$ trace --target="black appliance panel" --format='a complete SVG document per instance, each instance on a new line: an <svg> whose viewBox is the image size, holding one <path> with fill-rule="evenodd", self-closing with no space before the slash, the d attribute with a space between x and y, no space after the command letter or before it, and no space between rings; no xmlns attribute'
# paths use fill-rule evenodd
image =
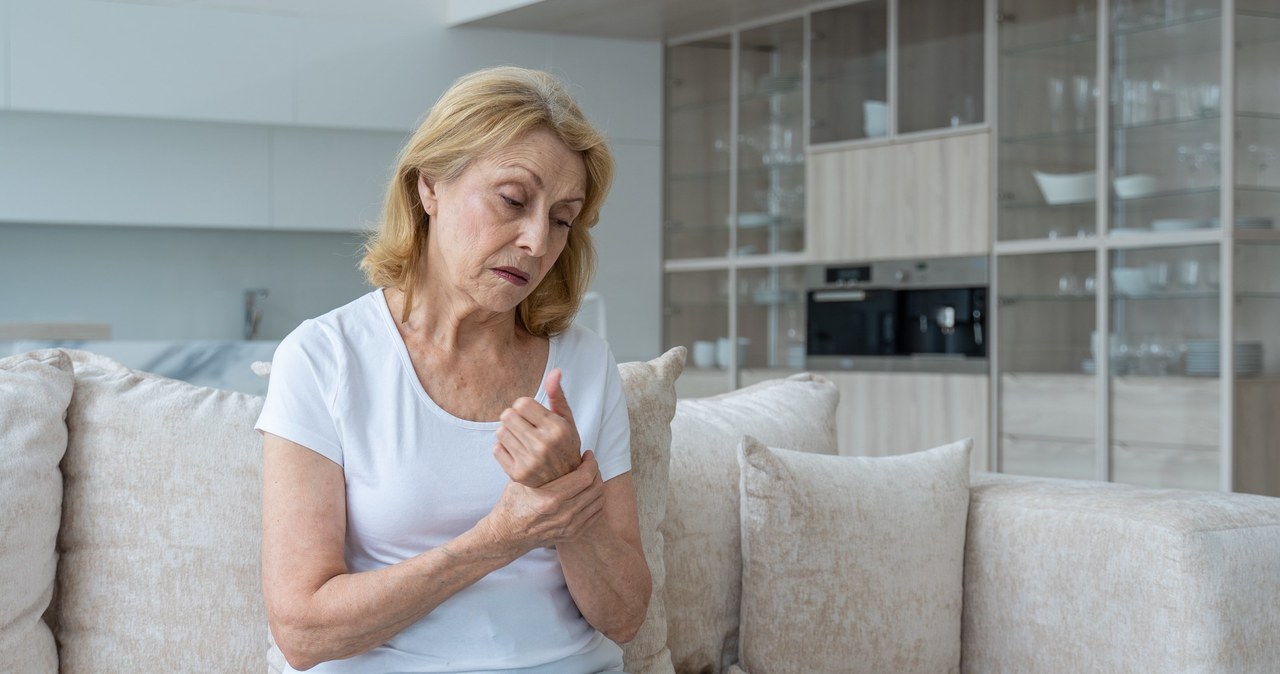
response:
<svg viewBox="0 0 1280 674"><path fill-rule="evenodd" d="M894 355L896 347L897 292L890 290L833 290L809 290L807 305L807 355Z"/></svg>

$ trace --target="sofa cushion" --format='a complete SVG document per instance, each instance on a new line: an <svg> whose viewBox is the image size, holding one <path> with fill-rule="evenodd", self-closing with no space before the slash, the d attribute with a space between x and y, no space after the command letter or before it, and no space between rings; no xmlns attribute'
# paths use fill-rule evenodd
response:
<svg viewBox="0 0 1280 674"><path fill-rule="evenodd" d="M737 445L746 433L768 443L816 453L835 453L838 391L831 381L813 374L798 374L785 379L772 380L710 398L678 400L672 424L671 468L667 515L663 528L667 577L668 643L676 672L721 672L736 659L742 560L740 552Z"/></svg>
<svg viewBox="0 0 1280 674"><path fill-rule="evenodd" d="M1014 671L1029 674L1072 672L1275 672L1280 665L1280 553L1280 499L1253 495L1147 488L1083 481L978 474L974 479L965 557L964 672Z"/></svg>
<svg viewBox="0 0 1280 674"><path fill-rule="evenodd" d="M619 369L627 402L631 429L632 478L636 493L642 542L652 578L652 593L645 623L633 640L623 646L625 671L635 674L671 674L672 666L667 644L668 639L665 583L664 544L660 526L665 516L668 490L669 451L671 440L671 421L676 409L675 381L682 372L686 355L685 347L676 347L650 362L631 362L619 364Z"/></svg>
<svg viewBox="0 0 1280 674"><path fill-rule="evenodd" d="M262 671L266 646L259 568L261 525L261 439L252 429L263 401L253 396L202 387L133 371L106 357L71 351L77 379L67 418L69 439L64 463L65 497L59 545L63 555L58 572L57 629L63 672L187 671L195 664L224 671Z"/></svg>
<svg viewBox="0 0 1280 674"><path fill-rule="evenodd" d="M969 439L918 453L887 457L828 457L770 448L749 437L739 447L743 563L740 668L749 674L801 672L936 674L960 671L960 632L965 534L969 494Z"/></svg>
<svg viewBox="0 0 1280 674"><path fill-rule="evenodd" d="M40 619L51 603L57 561L56 544L61 513L62 479L58 466L66 449L67 433L64 417L73 391L72 364L65 353L55 350L43 350L0 360L0 664L5 671L38 673L58 671L58 657L50 627Z"/></svg>

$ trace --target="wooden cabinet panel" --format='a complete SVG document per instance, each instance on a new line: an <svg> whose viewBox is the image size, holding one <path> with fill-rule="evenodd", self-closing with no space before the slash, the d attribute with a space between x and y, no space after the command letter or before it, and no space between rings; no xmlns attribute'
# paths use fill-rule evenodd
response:
<svg viewBox="0 0 1280 674"><path fill-rule="evenodd" d="M1002 376L1000 394L1002 408L1001 429L1003 433L1024 438L1053 438L1094 443L1096 436L1096 379L1089 375L1006 374Z"/></svg>
<svg viewBox="0 0 1280 674"><path fill-rule="evenodd" d="M1120 377L1112 381L1112 434L1115 442L1145 445L1189 445L1216 447L1220 439L1220 383L1218 379L1205 379L1133 377Z"/></svg>
<svg viewBox="0 0 1280 674"><path fill-rule="evenodd" d="M987 254L989 247L989 133L983 132L857 148L810 153L808 171L808 212L810 252L816 260L831 261Z"/></svg>
<svg viewBox="0 0 1280 674"><path fill-rule="evenodd" d="M988 377L984 375L836 372L821 372L836 383L840 392L838 415L839 450L841 455L882 456L902 454L930 448L968 437L974 441L971 465L974 470L987 470L989 447L988 420Z"/></svg>
<svg viewBox="0 0 1280 674"><path fill-rule="evenodd" d="M897 234L890 242L886 240L886 257L910 257L985 254L989 251L989 133L976 133L903 143L897 146L894 180L898 226L891 229Z"/></svg>
<svg viewBox="0 0 1280 674"><path fill-rule="evenodd" d="M1086 442L1063 439L1046 439L1024 438L1003 433L1000 437L1000 449L1002 456L1002 471L1011 474L1072 479L1092 480L1096 478L1095 458L1096 446L1094 442Z"/></svg>

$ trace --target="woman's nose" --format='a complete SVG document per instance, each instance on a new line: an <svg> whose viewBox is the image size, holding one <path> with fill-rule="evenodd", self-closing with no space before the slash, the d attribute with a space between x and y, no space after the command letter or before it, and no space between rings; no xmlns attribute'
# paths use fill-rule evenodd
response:
<svg viewBox="0 0 1280 674"><path fill-rule="evenodd" d="M522 222L519 236L518 245L527 251L531 256L540 257L547 253L549 241L551 224L549 218L532 216Z"/></svg>

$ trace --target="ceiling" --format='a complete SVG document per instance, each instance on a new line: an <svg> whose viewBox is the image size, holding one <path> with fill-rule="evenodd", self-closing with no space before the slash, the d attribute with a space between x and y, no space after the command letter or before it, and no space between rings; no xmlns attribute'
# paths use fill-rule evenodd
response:
<svg viewBox="0 0 1280 674"><path fill-rule="evenodd" d="M817 2L813 0L539 0L505 11L456 24L476 27L585 35L598 37L649 40L661 40L710 31L802 9Z"/></svg>

